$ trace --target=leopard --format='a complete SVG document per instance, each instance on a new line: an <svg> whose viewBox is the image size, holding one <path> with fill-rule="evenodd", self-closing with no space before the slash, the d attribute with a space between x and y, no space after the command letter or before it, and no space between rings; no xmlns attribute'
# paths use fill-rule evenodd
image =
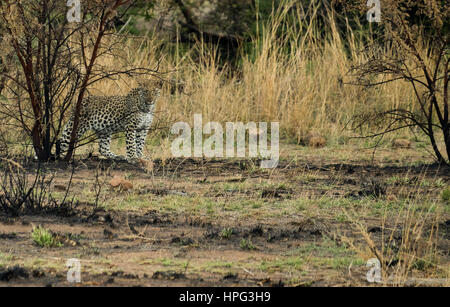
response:
<svg viewBox="0 0 450 307"><path fill-rule="evenodd" d="M108 159L115 160L125 160L130 162L134 162L143 157L145 142L148 132L153 121L156 103L160 97L163 84L163 82L153 82L151 88L140 86L133 89L126 95L122 96L89 96L82 100L77 135L78 142L86 132L92 130L98 138L99 151L102 156ZM72 132L74 120L74 111L69 120L64 127L62 135L59 140L59 155L64 155L68 149ZM126 157L117 155L112 152L110 148L111 141L113 134L124 132L126 137Z"/></svg>

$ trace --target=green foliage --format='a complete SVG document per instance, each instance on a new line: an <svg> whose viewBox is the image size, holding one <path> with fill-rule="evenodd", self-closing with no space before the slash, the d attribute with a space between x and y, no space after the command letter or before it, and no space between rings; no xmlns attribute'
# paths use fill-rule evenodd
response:
<svg viewBox="0 0 450 307"><path fill-rule="evenodd" d="M32 239L38 246L43 247L49 248L54 247L61 247L64 245L56 239L50 231L40 226L34 228L31 234Z"/></svg>
<svg viewBox="0 0 450 307"><path fill-rule="evenodd" d="M151 19L153 15L152 13L155 5L155 1L153 0L139 0L135 2L133 6L127 9L124 15L124 19L127 19L132 16L137 17L143 17L147 20ZM122 9L122 11L124 10L126 9Z"/></svg>
<svg viewBox="0 0 450 307"><path fill-rule="evenodd" d="M143 19L147 21L151 20L153 16L153 9L155 5L155 1L151 1L139 0L131 7L125 10L125 8L122 9L122 15L123 13L122 19L120 23L118 23L117 30L120 30L122 26L125 26L124 31L129 34L136 35L143 35L142 31L139 30L138 25L140 19Z"/></svg>
<svg viewBox="0 0 450 307"><path fill-rule="evenodd" d="M225 228L221 230L220 237L224 239L230 239L233 233L233 229L229 228Z"/></svg>
<svg viewBox="0 0 450 307"><path fill-rule="evenodd" d="M255 250L256 248L253 243L252 244L251 238L245 239L244 238L240 241L240 245L241 249L246 250Z"/></svg>

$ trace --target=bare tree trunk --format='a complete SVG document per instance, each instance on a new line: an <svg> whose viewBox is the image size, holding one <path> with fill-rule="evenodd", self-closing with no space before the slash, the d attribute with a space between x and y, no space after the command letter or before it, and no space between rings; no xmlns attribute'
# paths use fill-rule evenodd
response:
<svg viewBox="0 0 450 307"><path fill-rule="evenodd" d="M115 43L108 45L102 44L103 37L107 35L119 7L131 3L137 0L104 0L84 5L84 16L91 16L69 26L66 16L66 6L59 1L47 0L36 1L13 1L18 8L11 11L12 1L0 1L1 30L0 37L1 43L12 49L11 58L0 64L0 92L6 86L12 90L7 93L13 96L10 100L15 101L18 114L6 115L18 122L32 142L36 156L41 161L47 161L54 157L51 152L63 127L63 121L73 104L75 104L75 122L70 144L70 150L66 157L67 161L72 157L77 136L81 106L87 87L93 83L113 75L127 74L129 76L147 74L147 69L144 73L138 69L110 70L95 65L98 57L106 54L113 55ZM89 33L88 39L82 41L81 45L71 43L71 38L79 34ZM81 48L82 62L74 61L79 55ZM79 69L78 64L84 65L84 71ZM17 71L17 76L10 76L13 71Z"/></svg>
<svg viewBox="0 0 450 307"><path fill-rule="evenodd" d="M446 147L448 162L450 165L450 114L448 98L448 93L449 87L448 89L449 81L449 67L450 59L448 59L445 65L444 76L444 93L443 97L444 109L444 117L443 121L444 121L443 125L444 139Z"/></svg>
<svg viewBox="0 0 450 307"><path fill-rule="evenodd" d="M110 17L116 9L132 0L116 0L112 7L104 7L99 25L98 32L90 59L89 64L86 68L86 72L80 90L76 104L74 114L73 127L72 131L68 150L66 155L64 161L68 162L72 158L76 143L80 117L82 103L88 84L89 83L94 65L97 58L102 39L104 37ZM86 58L84 58L82 62L87 63ZM85 56L85 53L83 49L83 56Z"/></svg>

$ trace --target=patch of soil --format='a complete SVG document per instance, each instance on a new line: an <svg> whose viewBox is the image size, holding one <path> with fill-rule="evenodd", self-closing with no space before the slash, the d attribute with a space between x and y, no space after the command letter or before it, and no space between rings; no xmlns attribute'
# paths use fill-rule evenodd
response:
<svg viewBox="0 0 450 307"><path fill-rule="evenodd" d="M171 271L157 271L153 274L152 278L155 279L162 279L171 280L182 279L186 279L186 278L185 274L179 272Z"/></svg>
<svg viewBox="0 0 450 307"><path fill-rule="evenodd" d="M294 216L268 216L263 219L212 219L200 214L189 214L182 211L162 211L139 208L135 211L105 211L88 202L81 202L74 210L73 216L33 215L11 218L0 213L0 253L7 255L13 251L12 265L0 270L0 285L12 285L67 286L65 260L72 258L79 258L83 269L82 286L137 286L213 286L228 285L251 286L283 286L290 283L294 270L285 273L261 270L261 265L250 268L245 265L250 261L260 264L273 261L306 244L319 244L339 231L358 243L361 238L347 223L324 217L299 213ZM450 181L450 169L434 165L403 167L390 166L380 167L367 165L310 163L306 161L280 161L279 168L271 172L255 169L260 160L170 159L166 161L154 161L153 173L149 174L138 166L122 162L114 162L93 157L77 161L72 165L58 162L45 165L49 170L58 172L54 185L64 186L71 171L75 168L73 192L79 193L94 186L94 174L98 167L111 179L117 173L132 181L135 190L122 194L117 191L109 191L107 196L113 198L137 195L158 201L168 195L184 196L207 195L213 204L217 199L224 203L230 200L244 201L253 199L270 204L276 204L286 198L292 199L326 195L334 197L367 197L384 198L391 194L408 193L417 189L417 178L440 178L445 184ZM306 266L297 284L301 286L358 285L358 280L348 277L348 266L335 276L326 276L330 271L320 272ZM47 249L36 246L29 237L34 225L43 225L64 243L64 247ZM438 247L440 251L450 250L450 223L447 219L439 226L439 234L444 240ZM377 220L367 228L377 245L381 242L382 229ZM389 177L406 175L412 179L404 185L388 184ZM440 190L435 187L423 191L432 199L439 196ZM242 249L241 241L250 238L256 248ZM23 264L37 262L41 268L34 272ZM238 271L229 272L229 263L238 264ZM150 184L155 177L165 182L159 186ZM222 183L232 183L232 191L223 190ZM27 165L30 174L37 166L33 161ZM223 234L224 229L232 230L226 239ZM245 216L245 209L232 213ZM245 188L233 190L243 182ZM218 183L217 191L210 188ZM288 187L277 185L288 182ZM364 267L359 274L364 275Z"/></svg>
<svg viewBox="0 0 450 307"><path fill-rule="evenodd" d="M17 234L15 233L1 233L0 235L0 239L8 240L12 240L17 238Z"/></svg>
<svg viewBox="0 0 450 307"><path fill-rule="evenodd" d="M15 267L4 269L6 270L0 270L0 281L8 282L14 279L28 279L30 274L29 273L26 269L22 268L23 267L13 266Z"/></svg>
<svg viewBox="0 0 450 307"><path fill-rule="evenodd" d="M173 237L171 241L172 244L177 244L182 246L186 246L194 244L196 242L191 238L187 238L177 237Z"/></svg>

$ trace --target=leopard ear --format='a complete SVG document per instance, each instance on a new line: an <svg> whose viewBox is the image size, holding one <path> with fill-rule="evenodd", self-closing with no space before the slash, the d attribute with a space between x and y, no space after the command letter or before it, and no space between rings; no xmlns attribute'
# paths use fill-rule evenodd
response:
<svg viewBox="0 0 450 307"><path fill-rule="evenodd" d="M128 95L131 96L139 96L140 92L141 92L141 88L139 87L131 89Z"/></svg>
<svg viewBox="0 0 450 307"><path fill-rule="evenodd" d="M146 88L147 86L148 81L141 78L138 80L137 81L137 88Z"/></svg>
<svg viewBox="0 0 450 307"><path fill-rule="evenodd" d="M144 87L141 87L137 88L137 93L139 98L139 102L142 104L147 102L148 98L148 90Z"/></svg>

